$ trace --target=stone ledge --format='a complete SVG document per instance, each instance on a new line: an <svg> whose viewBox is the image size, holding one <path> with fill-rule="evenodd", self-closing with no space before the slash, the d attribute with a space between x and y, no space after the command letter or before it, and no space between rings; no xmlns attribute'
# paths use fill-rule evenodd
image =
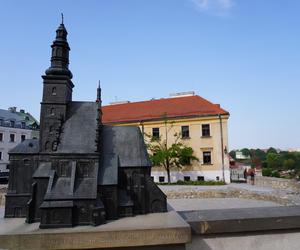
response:
<svg viewBox="0 0 300 250"><path fill-rule="evenodd" d="M124 218L96 227L88 226L81 226L72 228L50 229L39 229L39 223L26 224L23 218L3 219L0 220L0 249L81 249L104 248L127 247L185 244L191 240L191 230L189 225L174 211L164 213L150 214Z"/></svg>
<svg viewBox="0 0 300 250"><path fill-rule="evenodd" d="M229 233L260 231L268 230L289 229L300 229L300 206L292 206L290 207L265 207L253 208L231 209L197 210L199 211L183 211L179 213L190 225L194 234L206 234Z"/></svg>

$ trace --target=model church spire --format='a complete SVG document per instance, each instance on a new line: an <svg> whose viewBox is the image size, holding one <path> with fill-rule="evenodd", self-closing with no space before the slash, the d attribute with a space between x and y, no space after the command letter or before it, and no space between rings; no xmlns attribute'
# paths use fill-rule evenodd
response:
<svg viewBox="0 0 300 250"><path fill-rule="evenodd" d="M62 21L57 30L56 31L56 37L51 46L52 48L51 65L46 71L46 75L62 75L67 76L71 79L72 78L72 74L70 70L69 69L69 53L70 49L69 45L67 41L67 35L68 33L64 25L63 20L63 13L62 15Z"/></svg>

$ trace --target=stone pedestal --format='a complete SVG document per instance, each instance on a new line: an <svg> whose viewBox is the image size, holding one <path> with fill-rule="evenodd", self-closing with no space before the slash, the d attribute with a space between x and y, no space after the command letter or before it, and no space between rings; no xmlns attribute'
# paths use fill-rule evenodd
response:
<svg viewBox="0 0 300 250"><path fill-rule="evenodd" d="M82 226L71 228L49 229L39 229L39 223L26 224L24 218L0 219L0 249L85 249L127 247L134 248L132 247L150 246L155 246L166 247L166 249L171 249L170 245L173 245L178 250L178 246L183 245L191 240L191 228L174 210L166 213L157 213L124 218L96 227L88 226Z"/></svg>

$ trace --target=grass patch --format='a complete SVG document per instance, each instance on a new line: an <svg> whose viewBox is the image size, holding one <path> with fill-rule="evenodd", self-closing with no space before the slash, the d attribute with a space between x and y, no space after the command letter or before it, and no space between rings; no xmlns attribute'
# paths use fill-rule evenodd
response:
<svg viewBox="0 0 300 250"><path fill-rule="evenodd" d="M157 183L155 184L162 185L197 185L195 186L200 185L206 186L221 185L225 185L227 184L223 181L216 181L212 180L206 181L186 181L178 180L180 181L169 183L171 184L167 183Z"/></svg>

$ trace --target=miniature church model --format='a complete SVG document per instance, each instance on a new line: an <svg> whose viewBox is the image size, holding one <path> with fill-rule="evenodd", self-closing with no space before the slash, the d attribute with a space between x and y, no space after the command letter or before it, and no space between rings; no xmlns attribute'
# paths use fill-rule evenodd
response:
<svg viewBox="0 0 300 250"><path fill-rule="evenodd" d="M72 227L78 225L98 225L122 217L158 212L163 212L167 211L166 197L151 179L150 174L151 166L142 135L138 127L114 126L103 125L101 121L101 90L99 85L97 92L97 100L93 102L86 102L72 101L72 93L74 86L69 68L69 53L70 49L67 39L67 31L62 21L56 32L56 37L52 45L51 65L43 76L43 93L41 105L40 126L40 139L25 140L10 151L10 171L8 191L6 196L5 213L5 218L24 217L27 223L40 222L40 228Z"/></svg>

